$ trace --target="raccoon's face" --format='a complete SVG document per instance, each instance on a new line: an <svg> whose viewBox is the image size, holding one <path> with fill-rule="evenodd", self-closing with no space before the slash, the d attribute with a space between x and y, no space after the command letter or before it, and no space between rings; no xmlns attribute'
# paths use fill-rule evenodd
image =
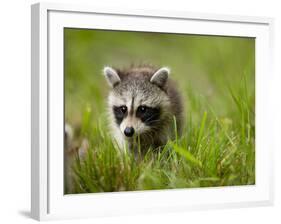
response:
<svg viewBox="0 0 281 224"><path fill-rule="evenodd" d="M162 68L157 71L151 76L144 76L141 74L130 74L121 79L116 70L106 66L104 73L112 89L109 95L109 109L111 118L119 129L125 138L129 139L136 135L140 135L151 132L156 132L159 127L162 124L170 104L169 98L162 88L167 82L169 71L167 68Z"/></svg>

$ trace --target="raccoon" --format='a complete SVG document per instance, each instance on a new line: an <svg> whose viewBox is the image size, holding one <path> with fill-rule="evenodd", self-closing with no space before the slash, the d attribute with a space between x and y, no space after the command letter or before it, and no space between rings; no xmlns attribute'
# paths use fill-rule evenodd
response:
<svg viewBox="0 0 281 224"><path fill-rule="evenodd" d="M179 136L182 132L183 120L183 107L182 98L178 90L174 81L169 78L170 69L166 67L157 68L153 66L144 65L146 66L132 66L126 69L118 69L106 66L102 71L111 89L108 96L108 108L110 128L113 136L120 148L129 147L129 149L135 152L140 148L141 152L145 152L150 148L159 149L169 141L167 140L175 137L175 126L174 117L176 122L176 129Z"/></svg>

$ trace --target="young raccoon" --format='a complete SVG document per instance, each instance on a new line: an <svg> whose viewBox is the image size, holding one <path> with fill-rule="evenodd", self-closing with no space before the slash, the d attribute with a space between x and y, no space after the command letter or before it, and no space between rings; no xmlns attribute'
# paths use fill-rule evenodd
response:
<svg viewBox="0 0 281 224"><path fill-rule="evenodd" d="M183 106L181 96L172 80L168 78L170 71L167 67L155 68L151 66L138 66L122 70L109 67L105 67L103 71L107 81L111 88L108 98L108 104L110 124L113 136L116 140L120 148L123 148L127 143L129 148L135 152L138 148L140 143L141 152L146 152L149 147L156 148L165 145L168 139L175 137L175 133L174 116L176 120L177 133L180 135L183 123Z"/></svg>

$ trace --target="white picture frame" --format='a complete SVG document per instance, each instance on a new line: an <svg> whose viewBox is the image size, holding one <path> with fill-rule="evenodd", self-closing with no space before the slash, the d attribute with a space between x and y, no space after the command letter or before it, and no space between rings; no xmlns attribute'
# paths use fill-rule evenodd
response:
<svg viewBox="0 0 281 224"><path fill-rule="evenodd" d="M273 169L272 134L266 131L270 129L270 113L273 106L269 100L273 77L272 65L273 31L273 19L269 18L207 14L184 12L179 12L115 9L98 9L94 7L43 3L38 3L31 6L32 22L32 131L31 208L33 219L42 220L121 215L160 212L187 211L185 210L233 207L242 207L268 205L273 204ZM168 190L104 193L92 194L64 195L63 190L63 63L63 27L68 27L117 30L148 31L180 33L256 37L256 180L256 184L251 186L224 187Z"/></svg>

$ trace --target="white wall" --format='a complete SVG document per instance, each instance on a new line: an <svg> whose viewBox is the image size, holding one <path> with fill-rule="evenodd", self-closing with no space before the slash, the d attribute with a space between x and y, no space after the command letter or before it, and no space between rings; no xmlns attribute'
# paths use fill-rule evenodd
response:
<svg viewBox="0 0 281 224"><path fill-rule="evenodd" d="M30 196L30 4L37 1L7 0L1 2L0 25L0 96L0 180L0 223L25 223L34 222L29 218ZM105 0L101 1L85 0L76 1L72 0L67 2L83 4L95 4L101 6L147 9L182 10L186 11L231 14L276 17L275 32L275 46L276 78L275 82L276 94L276 107L272 111L272 125L276 124L270 132L275 133L275 178L276 199L274 207L264 207L256 208L204 211L168 214L115 218L108 218L98 219L97 223L165 223L258 223L281 223L281 198L279 190L281 186L281 166L279 162L281 157L279 139L281 122L280 115L281 110L280 89L281 82L279 65L280 61L281 19L281 8L276 0L259 1L235 0L228 1L224 0L200 0L194 1L182 0L141 0L137 1L129 0ZM80 220L79 223L93 223L95 220ZM67 221L58 223L70 223Z"/></svg>

